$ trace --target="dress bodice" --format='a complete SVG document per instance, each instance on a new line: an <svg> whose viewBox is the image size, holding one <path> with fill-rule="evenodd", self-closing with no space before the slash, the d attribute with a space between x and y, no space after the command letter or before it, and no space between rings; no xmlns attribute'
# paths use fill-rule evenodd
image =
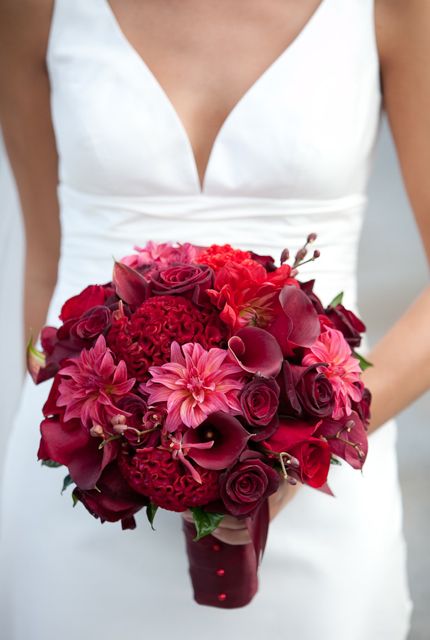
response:
<svg viewBox="0 0 430 640"><path fill-rule="evenodd" d="M52 90L52 112L60 162L59 192L63 230L62 262L68 262L63 275L78 287L78 267L72 268L70 260L88 261L85 277L109 278L113 253L117 258L148 239L205 242L229 242L277 256L284 245L296 250L311 230L317 233L321 255L314 273L327 275L321 286L349 288L350 304L355 300L354 282L358 241L366 199L366 187L376 141L381 112L378 56L375 36L373 0L322 0L300 33L248 89L227 116L213 144L202 189L190 140L175 108L150 69L124 35L107 0L56 0L47 51L47 61ZM313 263L303 267L303 272L313 275Z"/></svg>

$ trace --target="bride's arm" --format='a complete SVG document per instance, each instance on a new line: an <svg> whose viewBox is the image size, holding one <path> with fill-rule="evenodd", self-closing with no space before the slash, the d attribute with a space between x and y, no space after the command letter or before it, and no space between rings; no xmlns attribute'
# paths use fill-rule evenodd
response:
<svg viewBox="0 0 430 640"><path fill-rule="evenodd" d="M52 0L0 0L0 120L8 153L18 189L24 220L26 243L24 294L24 339L28 340L30 328L36 338L44 322L51 295L56 282L60 237L58 205L56 193L57 179L57 155L51 120L49 99L50 91L45 62L46 47L52 8Z"/></svg>
<svg viewBox="0 0 430 640"><path fill-rule="evenodd" d="M377 30L384 100L384 106L395 144L405 186L427 256L430 263L430 80L429 70L430 50L430 3L419 0L377 0ZM407 310L366 356L375 365L364 372L363 379L373 394L371 432L401 411L430 388L430 286L427 286ZM409 256L401 256L402 260L410 260Z"/></svg>

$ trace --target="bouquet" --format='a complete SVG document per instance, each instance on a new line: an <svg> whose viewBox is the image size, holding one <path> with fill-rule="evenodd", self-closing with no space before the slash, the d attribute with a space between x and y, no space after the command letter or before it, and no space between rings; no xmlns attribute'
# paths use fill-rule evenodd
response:
<svg viewBox="0 0 430 640"><path fill-rule="evenodd" d="M112 282L92 284L62 304L59 327L45 326L40 335L41 351L30 340L27 350L28 369L36 383L53 379L44 407L38 456L44 465L67 467L62 491L73 485L72 497L103 523L121 521L124 530L136 527L135 514L144 507L151 527L158 508L179 512L191 510L193 522L182 519L195 600L201 604L226 608L245 606L257 592L257 576L268 533L269 497L277 491L281 482L302 483L331 494L328 482L330 465L343 461L360 470L367 455L367 429L370 417L370 393L361 380L361 371L370 364L357 352L365 326L355 314L343 306L341 292L325 308L314 291L314 280L302 282L295 278L301 265L320 256L317 250L306 260L309 246L317 237L311 233L290 264L289 250L283 250L278 267L273 258L225 245L197 246L187 243L149 243L143 247L134 247L135 253L114 262ZM212 535L226 514L245 520L252 543L228 546Z"/></svg>

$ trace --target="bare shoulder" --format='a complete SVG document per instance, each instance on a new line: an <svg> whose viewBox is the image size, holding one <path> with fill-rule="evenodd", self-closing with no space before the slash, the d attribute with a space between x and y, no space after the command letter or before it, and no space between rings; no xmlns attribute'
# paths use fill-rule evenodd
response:
<svg viewBox="0 0 430 640"><path fill-rule="evenodd" d="M375 24L377 40L382 72L386 68L398 63L409 64L416 62L426 63L430 54L430 3L426 0L375 0Z"/></svg>
<svg viewBox="0 0 430 640"><path fill-rule="evenodd" d="M9 66L25 59L27 63L31 60L41 63L45 56L54 4L54 0L0 0L0 66Z"/></svg>

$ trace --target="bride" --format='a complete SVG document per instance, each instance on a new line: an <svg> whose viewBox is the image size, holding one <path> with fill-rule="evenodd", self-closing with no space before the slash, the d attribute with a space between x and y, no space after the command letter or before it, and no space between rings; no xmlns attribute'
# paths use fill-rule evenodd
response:
<svg viewBox="0 0 430 640"><path fill-rule="evenodd" d="M358 313L356 258L366 200L366 191L382 110L386 111L419 230L430 259L430 194L428 190L430 81L428 75L430 8L414 0L217 0L0 0L0 117L24 215L26 238L25 293L25 329L37 335L43 324L57 325L61 303L88 284L110 280L112 256L120 257L145 240L232 243L278 258L285 245L296 250L309 232L317 232L321 259L304 266L300 275L317 278L319 296L326 302L343 289L345 305ZM430 296L428 288L366 356L374 365L362 376L373 395L370 448L363 475L343 466L330 470L335 499L305 486L293 491L287 483L270 499L271 525L262 568L260 592L248 607L229 611L200 607L192 601L179 515L169 512L158 513L156 534L141 517L135 531L123 533L117 525L101 524L57 492L60 470L46 470L36 460L42 406L47 394L46 382L36 387L27 376L11 429L2 489L0 554L1 627L4 640L134 639L139 634L156 639L233 637L259 640L263 636L312 640L406 640L411 609L407 583L396 453L396 415L430 387L428 319ZM222 544L242 544L248 538L238 519L226 518L215 533Z"/></svg>

